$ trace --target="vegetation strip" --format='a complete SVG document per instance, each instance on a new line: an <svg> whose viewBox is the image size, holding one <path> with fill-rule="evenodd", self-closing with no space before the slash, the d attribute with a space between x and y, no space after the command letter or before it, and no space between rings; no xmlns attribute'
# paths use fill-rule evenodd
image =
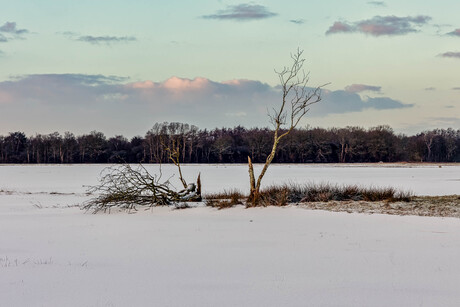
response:
<svg viewBox="0 0 460 307"><path fill-rule="evenodd" d="M348 195L343 194L339 191L353 191L358 187L354 186L342 186L333 193L330 188L328 193L318 193L321 189L312 189L302 199L298 188L291 190L284 188L279 188L273 187L262 192L261 199L261 206L283 206L292 205L315 210L323 210L337 212L360 213L366 213L371 214L375 213L397 215L435 216L440 217L453 217L460 218L460 195L438 196L410 196L406 193L398 192L391 188L385 189L364 189L365 193L369 195L370 197L353 193ZM230 208L237 205L245 205L246 196L237 191L228 191L228 192L209 194L204 197L206 205L220 209ZM324 185L322 190L328 190Z"/></svg>
<svg viewBox="0 0 460 307"><path fill-rule="evenodd" d="M355 201L342 201L299 203L298 205L309 209L320 210L324 210L338 212L378 214L401 215L429 216L438 217L449 217L460 218L460 195L452 195L448 196L433 196L413 197L409 202L389 202L381 201L377 202Z"/></svg>
<svg viewBox="0 0 460 307"><path fill-rule="evenodd" d="M247 163L247 156L251 157L253 163L263 163L270 152L273 142L273 132L268 128L247 128L240 126L232 128L200 129L195 126L183 123L156 123L144 136L135 136L130 140L122 135L107 137L101 132L95 131L87 134L76 136L68 131L63 135L58 133L40 134L28 137L22 132L12 132L4 136L0 135L0 163L118 163L122 162L135 163L171 163L169 153L162 144L174 149L173 143L179 144L181 153L180 163ZM380 126L367 129L353 126L344 128L296 128L278 147L273 163L351 163L394 162L460 162L460 129L437 129L423 132L410 136L395 133L390 126Z"/></svg>

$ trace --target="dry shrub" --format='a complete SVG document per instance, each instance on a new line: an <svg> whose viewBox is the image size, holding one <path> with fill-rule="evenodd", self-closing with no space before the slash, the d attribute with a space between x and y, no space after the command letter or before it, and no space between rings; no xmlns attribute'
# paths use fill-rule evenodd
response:
<svg viewBox="0 0 460 307"><path fill-rule="evenodd" d="M230 208L236 205L243 205L243 200L247 198L244 194L239 191L235 189L236 190L224 191L225 192L207 194L203 197L205 201L206 206L214 207L219 209Z"/></svg>
<svg viewBox="0 0 460 307"><path fill-rule="evenodd" d="M293 183L278 186L274 185L264 189L260 192L258 201L256 206L284 206L291 203L308 202L351 201L368 201L373 202L382 201L393 202L400 201L407 202L412 198L412 194L408 192L398 190L391 187L382 188L372 187L361 187L357 185L336 185L327 183L317 184L310 183L302 185ZM254 206L254 202L247 202L249 206Z"/></svg>
<svg viewBox="0 0 460 307"><path fill-rule="evenodd" d="M385 187L381 188L375 187L361 187L357 185L343 185L321 184L311 184L301 187L304 197L299 201L304 202L312 202L343 201L369 201L373 202L380 201L388 201L392 202L399 201L410 201L412 194L409 192L398 190L392 187Z"/></svg>
<svg viewBox="0 0 460 307"><path fill-rule="evenodd" d="M376 187L363 187L356 185L339 185L326 183L318 184L308 183L310 184L304 184L289 183L281 185L273 185L263 189L260 191L257 203L248 200L248 197L237 190L230 190L219 193L207 194L204 198L207 206L215 207L220 209L232 207L236 205L244 204L248 207L259 206L285 206L289 204L294 204L302 202L328 202L333 201L337 202L358 201L376 202L380 201L391 202L407 202L411 200L413 196L410 192L401 191L391 187L380 188Z"/></svg>
<svg viewBox="0 0 460 307"><path fill-rule="evenodd" d="M262 190L259 195L259 201L258 206L285 206L292 202L290 198L291 191L287 185L281 186L272 186Z"/></svg>

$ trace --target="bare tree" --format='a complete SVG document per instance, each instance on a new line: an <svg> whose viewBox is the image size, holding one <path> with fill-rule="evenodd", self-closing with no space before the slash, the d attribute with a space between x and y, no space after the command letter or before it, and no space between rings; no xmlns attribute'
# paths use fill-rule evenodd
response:
<svg viewBox="0 0 460 307"><path fill-rule="evenodd" d="M423 139L427 149L427 153L426 162L431 161L433 142L433 141L435 137L435 132L433 131L428 131L424 133L423 134Z"/></svg>
<svg viewBox="0 0 460 307"><path fill-rule="evenodd" d="M164 149L169 153L169 158L174 164L178 169L179 177L180 180L184 188L187 188L187 184L184 178L183 177L180 162L181 149L180 148L179 140L175 141L173 138L172 142L172 146L168 146L163 144ZM185 151L185 149L182 150Z"/></svg>
<svg viewBox="0 0 460 307"><path fill-rule="evenodd" d="M321 101L321 88L328 84L313 88L306 87L309 81L309 73L305 73L303 67L305 59L302 58L303 50L297 49L296 53L291 54L292 64L290 67L285 67L280 71L275 71L279 78L282 90L282 99L279 109L274 108L269 114L270 122L274 125L273 144L272 149L266 160L262 170L256 182L251 158L248 155L248 160L250 183L250 195L248 200L254 205L258 204L261 182L268 168L275 156L278 145L282 138L290 134L296 127L305 114L309 111L309 106Z"/></svg>

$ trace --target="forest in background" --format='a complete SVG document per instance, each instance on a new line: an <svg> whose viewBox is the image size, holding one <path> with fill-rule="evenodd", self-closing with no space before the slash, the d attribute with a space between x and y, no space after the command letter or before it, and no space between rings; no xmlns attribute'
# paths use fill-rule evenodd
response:
<svg viewBox="0 0 460 307"><path fill-rule="evenodd" d="M128 139L121 135L107 138L102 132L93 131L88 134L76 136L72 132L44 134L38 134L28 137L22 132L12 132L5 136L0 135L0 163L137 163L171 163L170 156L171 149L178 150L180 163L247 163L249 155L254 163L263 163L271 150L273 142L273 131L268 128L253 128L249 129L239 126L232 128L217 128L213 130L201 129L192 125L181 123L166 123L157 123L143 136L138 136ZM436 129L422 132L412 136L396 134L390 126L378 126L367 129L357 127L335 128L304 128L296 129L281 142L273 162L278 163L356 163L379 162L460 162L460 129Z"/></svg>

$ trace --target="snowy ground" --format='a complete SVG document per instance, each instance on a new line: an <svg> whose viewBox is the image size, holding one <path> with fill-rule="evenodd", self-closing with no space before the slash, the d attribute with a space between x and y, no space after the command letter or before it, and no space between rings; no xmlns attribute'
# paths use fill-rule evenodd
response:
<svg viewBox="0 0 460 307"><path fill-rule="evenodd" d="M309 210L299 207L245 209L240 207L221 211L205 207L183 210L157 208L132 214L85 214L76 206L87 198L83 184L96 184L98 173L104 166L86 165L82 166L0 166L0 282L0 306L460 306L460 219L444 218L351 214ZM267 176L267 183L278 181L352 183L380 186L396 186L411 190L418 195L436 195L459 194L460 166L364 166L273 165ZM205 192L216 192L225 187L247 189L247 170L245 166L194 166L183 167L188 180L201 171ZM164 165L163 178L167 179L174 169Z"/></svg>
<svg viewBox="0 0 460 307"><path fill-rule="evenodd" d="M390 186L412 191L418 195L440 195L459 194L460 180L460 164L434 165L404 164L272 164L268 170L263 182L267 185L275 183L293 182L302 183L310 182L321 183L358 184L362 185L383 187ZM83 193L86 189L84 185L96 185L101 170L107 166L103 165L13 165L0 165L0 189L28 192L34 192ZM244 192L248 191L249 183L248 170L247 165L182 165L184 176L189 182L195 180L200 171L204 192L217 192L226 189L238 189ZM162 178L165 180L173 176L172 181L179 189L181 186L176 174L176 168L172 165L162 165ZM159 165L145 165L152 174L159 174ZM262 166L257 163L254 167L257 176Z"/></svg>

